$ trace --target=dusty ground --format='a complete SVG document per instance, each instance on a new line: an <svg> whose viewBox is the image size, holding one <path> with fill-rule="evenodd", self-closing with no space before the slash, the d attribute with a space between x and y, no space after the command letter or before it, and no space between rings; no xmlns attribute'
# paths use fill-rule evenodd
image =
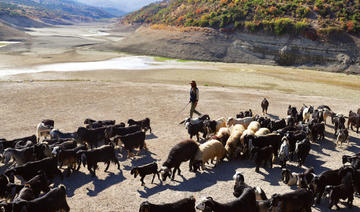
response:
<svg viewBox="0 0 360 212"><path fill-rule="evenodd" d="M63 183L67 188L68 202L72 211L113 211L130 212L137 211L141 202L147 200L154 203L171 202L192 195L199 199L204 196L210 196L223 203L234 199L232 194L233 184L232 176L237 170L243 173L249 185L261 186L269 197L275 193L283 193L295 189L287 186L280 182L280 165L275 165L273 169L260 169L261 173L255 173L253 161L226 161L214 168L210 165L207 171L195 174L188 171L187 163L182 164L181 168L183 176L176 176L176 182L167 181L160 184L156 178L154 184L150 184L151 176L145 178L146 186L142 188L139 178L135 179L130 174L131 167L157 160L160 166L166 158L171 147L188 136L183 126L177 124L188 115L189 108L181 111L188 101L189 81L193 79L199 81L200 99L198 108L200 112L209 114L211 118L235 116L237 112L251 108L256 113L260 113L260 102L265 96L270 102L269 113L275 118L285 116L288 104L300 107L303 103L315 105L327 104L336 112L347 114L349 110L356 110L359 106L359 77L349 76L267 66L255 66L240 64L225 64L203 63L204 69L195 71L178 69L171 70L121 71L108 70L88 72L25 74L14 76L0 82L0 115L2 122L0 136L8 139L25 136L35 133L35 127L42 119L51 118L55 120L55 127L67 132L75 131L83 122L84 118L103 119L114 119L118 122L131 118L135 119L150 118L153 134L147 136L148 152L143 151L134 159L125 159L123 151L118 154L121 165L121 173L112 165L107 173L102 172L106 168L102 164L97 172L97 177L91 177L85 168L67 178L62 182L56 178L56 183ZM317 175L323 171L340 167L342 155L360 151L359 147L360 137L351 131L350 146L335 147L332 126L328 125L326 139L320 144L312 144L310 155L301 169L291 162L288 167L291 171L299 171L314 165ZM323 200L320 206L313 207L313 211L327 211L327 201ZM353 211L360 210L360 200L355 198ZM98 52L88 60L94 59L98 53L100 57L108 58L107 53L102 54ZM64 52L57 56L72 61ZM78 53L86 61L85 56ZM22 53L21 58L27 58ZM52 62L48 57L46 62Z"/></svg>

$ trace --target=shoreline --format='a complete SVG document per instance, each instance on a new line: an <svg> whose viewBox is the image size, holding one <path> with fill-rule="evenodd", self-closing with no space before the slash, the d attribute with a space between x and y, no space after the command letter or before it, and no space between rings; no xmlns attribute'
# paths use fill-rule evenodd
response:
<svg viewBox="0 0 360 212"><path fill-rule="evenodd" d="M302 68L330 72L346 73L358 75L360 72L359 54L360 50L360 39L355 37L353 43L342 43L318 42L299 37L293 38L289 35L279 36L270 36L262 34L252 34L240 32L224 33L212 29L197 31L190 31L174 30L159 28L154 28L151 26L138 26L138 28L132 32L130 36L125 37L124 42L115 44L113 48L124 52L135 54L140 54L189 60L195 60L215 62L238 63L243 63L265 65L279 65L285 67Z"/></svg>

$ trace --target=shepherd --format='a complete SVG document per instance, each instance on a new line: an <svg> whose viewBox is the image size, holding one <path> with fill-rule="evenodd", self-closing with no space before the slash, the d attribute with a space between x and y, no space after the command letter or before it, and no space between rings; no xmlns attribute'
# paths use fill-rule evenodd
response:
<svg viewBox="0 0 360 212"><path fill-rule="evenodd" d="M197 105L199 98L199 89L197 88L196 81L192 80L194 81L191 81L190 99L189 103L191 103L190 116L191 119L193 115L193 113L195 113L199 116L201 116L201 113L196 110L195 109Z"/></svg>

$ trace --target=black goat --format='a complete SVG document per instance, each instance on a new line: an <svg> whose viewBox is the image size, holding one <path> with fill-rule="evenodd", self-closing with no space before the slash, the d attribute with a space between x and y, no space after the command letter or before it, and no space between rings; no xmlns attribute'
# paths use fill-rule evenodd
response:
<svg viewBox="0 0 360 212"><path fill-rule="evenodd" d="M359 132L360 122L360 114L355 113L351 111L349 113L349 117L347 126L348 130L350 126L352 131L353 129L352 130L354 125L357 130L356 131L357 134Z"/></svg>
<svg viewBox="0 0 360 212"><path fill-rule="evenodd" d="M13 206L13 210L16 211L39 211L43 212L64 211L70 211L70 209L66 201L66 189L64 185L59 185L58 187L51 190L46 194L43 196L30 201L24 201L14 202Z"/></svg>
<svg viewBox="0 0 360 212"><path fill-rule="evenodd" d="M246 135L244 136L244 140L245 144L249 146L249 147L254 146L261 148L264 147L271 145L273 148L273 153L275 156L276 158L278 155L278 151L280 147L281 143L281 135L277 134L267 134L269 135L262 136Z"/></svg>
<svg viewBox="0 0 360 212"><path fill-rule="evenodd" d="M343 155L342 158L342 162L344 166L347 162L351 164L351 166L355 169L360 169L360 157L356 156L357 155L353 156Z"/></svg>
<svg viewBox="0 0 360 212"><path fill-rule="evenodd" d="M15 146L18 142L22 142L26 143L27 141L31 141L34 145L37 141L36 135L34 135L30 136L21 138L14 139L12 140L0 139L0 153L1 153L7 148L15 148Z"/></svg>
<svg viewBox="0 0 360 212"><path fill-rule="evenodd" d="M338 114L333 114L332 113L331 120L334 125L334 134L335 136L337 134L337 130L340 129L344 129L345 127L345 117L342 115L340 114L336 115Z"/></svg>
<svg viewBox="0 0 360 212"><path fill-rule="evenodd" d="M137 121L132 120L134 119L130 119L129 118L128 123L129 126L136 125L140 126L144 131L146 133L147 130L150 130L150 133L152 133L152 130L150 124L150 120L149 118L145 118L145 119Z"/></svg>
<svg viewBox="0 0 360 212"><path fill-rule="evenodd" d="M202 200L196 207L196 209L203 211L222 212L236 212L241 211L256 212L257 210L257 206L256 202L255 193L253 189L249 188L245 188L244 191L240 197L230 202L226 203L220 203L216 201L211 197L207 197Z"/></svg>
<svg viewBox="0 0 360 212"><path fill-rule="evenodd" d="M197 139L198 142L199 140L199 132L203 133L203 138L206 138L207 132L206 126L205 126L204 122L195 123L187 122L186 125L185 125L191 140L193 136L196 135Z"/></svg>
<svg viewBox="0 0 360 212"><path fill-rule="evenodd" d="M304 211L310 212L314 201L313 198L313 194L312 192L305 189L299 189L299 190L287 193L281 195L277 194L274 194L270 200L272 208L273 207L279 207L279 211L285 212Z"/></svg>
<svg viewBox="0 0 360 212"><path fill-rule="evenodd" d="M23 165L12 168L5 171L5 175L9 178L9 181L13 183L14 181L14 176L18 175L23 177L23 179L27 181L37 175L38 171L42 170L43 171L44 171L47 177L52 178L53 178L55 174L61 175L60 176L63 180L63 176L61 172L57 167L57 160L58 159L49 157L38 161L29 162Z"/></svg>
<svg viewBox="0 0 360 212"><path fill-rule="evenodd" d="M172 203L162 204L158 204L160 205L153 204L147 201L141 203L140 207L139 212L195 212L195 198L192 196L188 198L185 198L176 202Z"/></svg>
<svg viewBox="0 0 360 212"><path fill-rule="evenodd" d="M233 178L235 181L234 190L233 195L236 197L240 197L246 188L250 188L254 190L256 198L256 200L267 200L267 198L265 192L259 187L252 187L248 185L244 182L244 177L240 172L236 172Z"/></svg>
<svg viewBox="0 0 360 212"><path fill-rule="evenodd" d="M314 192L314 197L316 197L316 203L319 204L323 195L326 186L329 185L335 185L333 186L339 185L342 183L342 179L346 176L347 173L353 173L354 171L352 167L342 167L342 168L335 170L330 170L322 172L321 174L315 177L312 181L310 185L310 189Z"/></svg>
<svg viewBox="0 0 360 212"><path fill-rule="evenodd" d="M117 136L114 138L114 142L118 144L120 140L122 144L123 143L125 150L127 150L127 156L128 158L131 157L132 152L135 148L139 148L139 152L143 148L147 150L147 147L145 141L145 132L141 131L137 131L139 132L132 133L122 136Z"/></svg>
<svg viewBox="0 0 360 212"><path fill-rule="evenodd" d="M238 114L236 114L236 118L237 118L252 117L253 115L252 110L250 109L247 111L241 112Z"/></svg>
<svg viewBox="0 0 360 212"><path fill-rule="evenodd" d="M190 160L189 167L190 171L192 170L192 166L194 158L196 153L199 149L199 147L198 143L192 140L186 140L177 144L172 148L171 149L167 158L165 162L164 162L160 171L162 176L162 180L165 181L167 177L169 177L172 175L171 179L174 180L175 174L178 169L178 175L182 174L181 173L180 168L180 164L183 162ZM174 167L173 171L170 170Z"/></svg>
<svg viewBox="0 0 360 212"><path fill-rule="evenodd" d="M84 123L86 126L86 128L90 129L94 129L103 127L111 125L115 125L115 120L100 120L98 121L90 119L85 119Z"/></svg>
<svg viewBox="0 0 360 212"><path fill-rule="evenodd" d="M57 129L52 129L50 132L50 138L53 139L77 139L77 134L76 132L70 133L64 133Z"/></svg>
<svg viewBox="0 0 360 212"><path fill-rule="evenodd" d="M285 119L280 119L282 120L271 121L268 127L271 132L284 128L287 126L286 123Z"/></svg>
<svg viewBox="0 0 360 212"><path fill-rule="evenodd" d="M18 194L14 200L14 202L17 202L25 200L28 201L32 200L38 197L34 195L34 193L32 189L29 185L24 185L24 187L20 190Z"/></svg>
<svg viewBox="0 0 360 212"><path fill-rule="evenodd" d="M325 136L324 137L325 131L325 124L323 123L315 123L313 122L309 124L309 133L311 136L313 142L314 140L314 142L323 140Z"/></svg>
<svg viewBox="0 0 360 212"><path fill-rule="evenodd" d="M104 141L106 145L108 141L109 140L105 138L105 132L104 132L106 128L105 127L94 129L87 129L83 127L79 127L77 131L78 137L79 140L83 142L87 142L91 149L93 146L97 147L99 143L99 142Z"/></svg>
<svg viewBox="0 0 360 212"><path fill-rule="evenodd" d="M296 154L298 162L298 166L301 167L310 151L311 147L310 141L306 138L301 141L296 142L295 154Z"/></svg>
<svg viewBox="0 0 360 212"><path fill-rule="evenodd" d="M114 147L111 145L106 145L90 150L79 150L77 153L78 157L81 157L81 160L83 164L83 166L87 165L87 167L90 173L94 176L95 176L95 172L98 167L97 164L99 162L103 162L107 164L107 165L104 171L106 172L109 168L110 162L117 164L119 171L120 169L120 165L116 156L115 153Z"/></svg>
<svg viewBox="0 0 360 212"><path fill-rule="evenodd" d="M290 159L293 159L293 157L295 150L296 146L296 142L301 141L307 137L305 132L303 131L288 131L290 132L286 132L285 135L287 139L289 142L289 149Z"/></svg>
<svg viewBox="0 0 360 212"><path fill-rule="evenodd" d="M81 161L77 154L78 151L82 150L86 150L88 149L86 145L82 145L72 149L63 149L57 148L59 149L54 149L53 153L56 154L57 160L58 158L59 168L66 164L69 174L71 170L75 171L76 170L74 169L79 170L81 163ZM77 164L77 169L76 167Z"/></svg>
<svg viewBox="0 0 360 212"><path fill-rule="evenodd" d="M118 135L123 136L128 134L133 133L140 131L141 131L141 127L137 125L126 127L121 127L118 125L113 125L115 126L110 126L105 129L105 136L108 140L109 139Z"/></svg>
<svg viewBox="0 0 360 212"><path fill-rule="evenodd" d="M342 184L336 186L332 185L330 185L326 186L325 191L325 192L329 194L329 204L328 208L330 209L335 205L338 211L339 208L338 203L340 199L344 199L342 200L348 199L348 207L351 208L352 206L353 201L354 197L353 192L354 194L354 189L352 183L353 179L352 178L352 173L347 173L343 180L342 179Z"/></svg>
<svg viewBox="0 0 360 212"><path fill-rule="evenodd" d="M251 152L252 157L250 158L254 158L256 166L255 172L259 172L259 167L263 164L264 164L264 168L268 162L270 164L270 168L272 168L273 164L272 165L273 151L273 147L270 145L265 147L260 148L255 146L254 147Z"/></svg>
<svg viewBox="0 0 360 212"><path fill-rule="evenodd" d="M142 183L143 186L145 184L143 180L144 180L145 176L148 175L153 174L152 182L150 183L154 183L153 182L156 174L158 178L161 183L160 174L159 176L158 166L156 162L152 162L152 163L141 166L136 167L131 170L131 175L134 175L134 178L136 178L138 174L141 178L140 180Z"/></svg>

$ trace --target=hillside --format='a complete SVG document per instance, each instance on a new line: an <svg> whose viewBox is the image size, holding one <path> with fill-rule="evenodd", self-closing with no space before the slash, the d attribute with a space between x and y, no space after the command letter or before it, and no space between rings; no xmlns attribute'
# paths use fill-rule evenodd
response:
<svg viewBox="0 0 360 212"><path fill-rule="evenodd" d="M49 24L71 24L75 22L88 22L106 18L111 18L115 16L101 9L72 1L70 0L0 0L0 20L7 24L17 28L30 27L41 27L46 26Z"/></svg>
<svg viewBox="0 0 360 212"><path fill-rule="evenodd" d="M273 1L265 0L169 0L147 6L125 17L123 21L127 23L138 23L163 24L177 26L186 26L209 27L226 31L233 31L238 30L248 32L255 32L260 31L271 34L280 35L285 34L302 35L313 40L321 36L327 37L338 32L347 32L358 35L360 34L360 0L277 0Z"/></svg>
<svg viewBox="0 0 360 212"><path fill-rule="evenodd" d="M12 41L23 40L29 37L28 36L25 32L13 28L6 25L1 22L0 23L0 40L5 40Z"/></svg>

